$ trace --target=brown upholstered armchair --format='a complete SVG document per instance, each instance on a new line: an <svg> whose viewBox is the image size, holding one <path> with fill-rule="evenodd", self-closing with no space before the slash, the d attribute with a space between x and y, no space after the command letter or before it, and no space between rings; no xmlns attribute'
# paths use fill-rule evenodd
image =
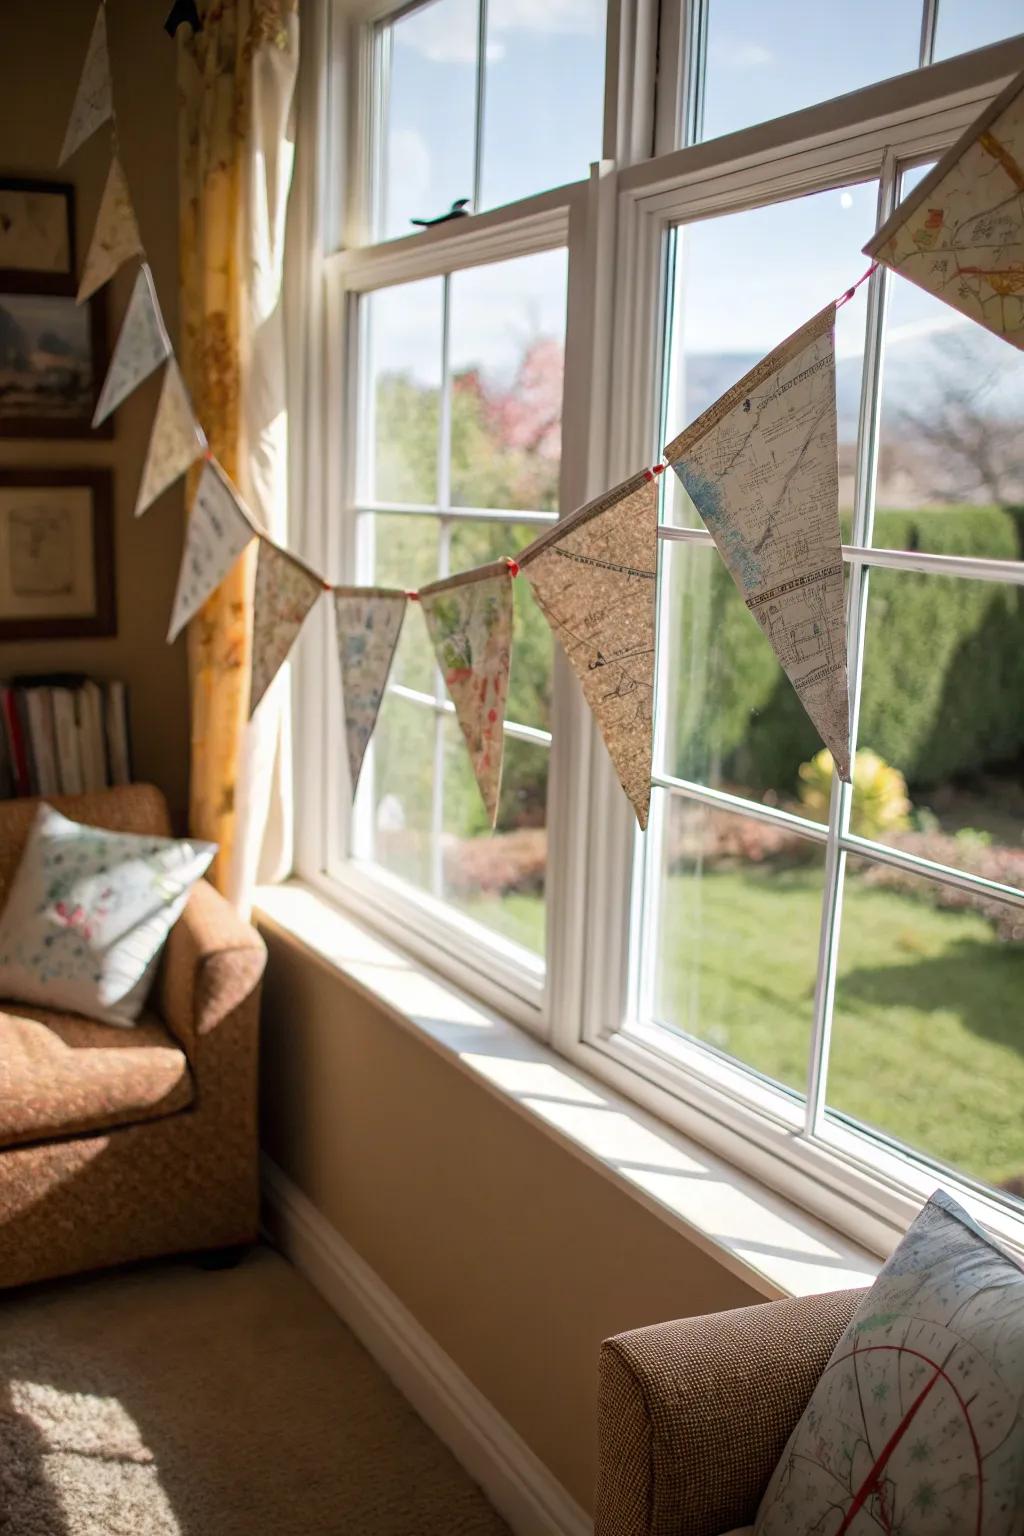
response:
<svg viewBox="0 0 1024 1536"><path fill-rule="evenodd" d="M257 1058L259 989L266 956L261 939L206 882L200 880L170 935L157 982L137 1028L116 1028L76 1016L0 1001L0 1287L177 1251L230 1247L251 1240L257 1232ZM167 805L156 788L137 785L90 795L52 798L57 809L72 819L126 832L170 835ZM38 802L25 800L0 804L0 904L4 900Z"/></svg>
<svg viewBox="0 0 1024 1536"><path fill-rule="evenodd" d="M752 1522L762 1495L788 1439L863 1292L854 1290L770 1303L634 1330L606 1341L601 1350L599 1397L599 1462L594 1536L720 1536Z"/></svg>

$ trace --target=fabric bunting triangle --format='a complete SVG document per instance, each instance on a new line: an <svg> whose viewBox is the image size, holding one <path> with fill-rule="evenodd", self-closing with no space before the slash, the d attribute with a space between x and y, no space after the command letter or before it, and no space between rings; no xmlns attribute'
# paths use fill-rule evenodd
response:
<svg viewBox="0 0 1024 1536"><path fill-rule="evenodd" d="M231 482L215 462L211 459L203 468L188 524L167 642L172 642L224 579L256 532Z"/></svg>
<svg viewBox="0 0 1024 1536"><path fill-rule="evenodd" d="M173 352L164 324L148 264L143 262L139 269L131 297L95 411L92 424L95 429Z"/></svg>
<svg viewBox="0 0 1024 1536"><path fill-rule="evenodd" d="M297 559L265 539L261 539L257 562L253 614L253 645L249 713L251 717L286 659L308 614L325 587L324 582Z"/></svg>
<svg viewBox="0 0 1024 1536"><path fill-rule="evenodd" d="M107 282L124 262L133 256L142 254L142 243L126 179L119 161L115 156L109 171L77 296L78 303L82 303Z"/></svg>
<svg viewBox="0 0 1024 1536"><path fill-rule="evenodd" d="M136 502L134 515L141 516L155 500L199 459L207 448L205 436L195 419L190 399L175 358L171 356L167 363Z"/></svg>
<svg viewBox="0 0 1024 1536"><path fill-rule="evenodd" d="M831 304L774 350L668 446L664 454L708 528L747 605L771 643L810 718L833 757L840 776L850 782L850 735L843 568L839 519L834 350L835 304Z"/></svg>
<svg viewBox="0 0 1024 1536"><path fill-rule="evenodd" d="M401 632L407 603L406 594L400 590L374 588L342 587L334 589L335 628L342 684L346 742L351 789L354 798L364 758L377 718Z"/></svg>
<svg viewBox="0 0 1024 1536"><path fill-rule="evenodd" d="M865 248L865 252L1020 349L1024 347L1024 77L1022 73L1000 94L908 196Z"/></svg>
<svg viewBox="0 0 1024 1536"><path fill-rule="evenodd" d="M547 620L566 653L598 725L620 781L633 806L641 829L646 828L650 803L653 738L653 700L657 582L657 487L653 475L641 473L585 506L545 534L519 556L519 564Z"/></svg>
<svg viewBox="0 0 1024 1536"><path fill-rule="evenodd" d="M476 779L492 828L497 820L504 746L503 726L509 682L513 616L512 576L506 562L496 562L432 584L420 590L420 600L432 645L469 752Z"/></svg>
<svg viewBox="0 0 1024 1536"><path fill-rule="evenodd" d="M102 124L113 117L113 107L105 10L105 5L101 1L97 13L58 163L62 166L70 157Z"/></svg>

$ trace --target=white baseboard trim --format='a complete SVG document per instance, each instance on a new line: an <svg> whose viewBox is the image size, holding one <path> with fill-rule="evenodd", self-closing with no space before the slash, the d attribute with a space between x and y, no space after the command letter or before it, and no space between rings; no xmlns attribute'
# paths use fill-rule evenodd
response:
<svg viewBox="0 0 1024 1536"><path fill-rule="evenodd" d="M450 1450L518 1536L592 1536L593 1522L528 1446L378 1276L275 1163L264 1156L262 1167L264 1196L272 1219L271 1234L291 1261L351 1329L414 1408Z"/></svg>

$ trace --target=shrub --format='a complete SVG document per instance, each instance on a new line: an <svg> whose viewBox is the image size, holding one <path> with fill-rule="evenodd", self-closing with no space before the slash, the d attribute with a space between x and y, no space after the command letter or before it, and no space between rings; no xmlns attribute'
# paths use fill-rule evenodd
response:
<svg viewBox="0 0 1024 1536"><path fill-rule="evenodd" d="M860 835L875 838L908 828L911 808L904 776L869 749L861 749L854 755L853 778L856 791L852 809L852 830ZM833 774L833 760L828 750L823 748L799 768L799 796L804 813L821 823L828 820Z"/></svg>

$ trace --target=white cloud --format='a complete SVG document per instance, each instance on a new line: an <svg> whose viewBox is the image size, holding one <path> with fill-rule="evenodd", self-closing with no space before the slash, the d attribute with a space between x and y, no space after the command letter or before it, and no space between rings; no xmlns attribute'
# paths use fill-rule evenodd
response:
<svg viewBox="0 0 1024 1536"><path fill-rule="evenodd" d="M738 72L749 72L762 69L776 61L774 51L760 44L748 42L740 42L728 37L712 40L710 50L714 61Z"/></svg>
<svg viewBox="0 0 1024 1536"><path fill-rule="evenodd" d="M603 31L604 0L492 0L488 13L487 60L494 63L503 58L506 50L500 34L519 30L536 34L595 35ZM430 4L402 19L396 26L396 41L414 50L432 62L475 66L477 42L477 0L447 0L443 3Z"/></svg>

